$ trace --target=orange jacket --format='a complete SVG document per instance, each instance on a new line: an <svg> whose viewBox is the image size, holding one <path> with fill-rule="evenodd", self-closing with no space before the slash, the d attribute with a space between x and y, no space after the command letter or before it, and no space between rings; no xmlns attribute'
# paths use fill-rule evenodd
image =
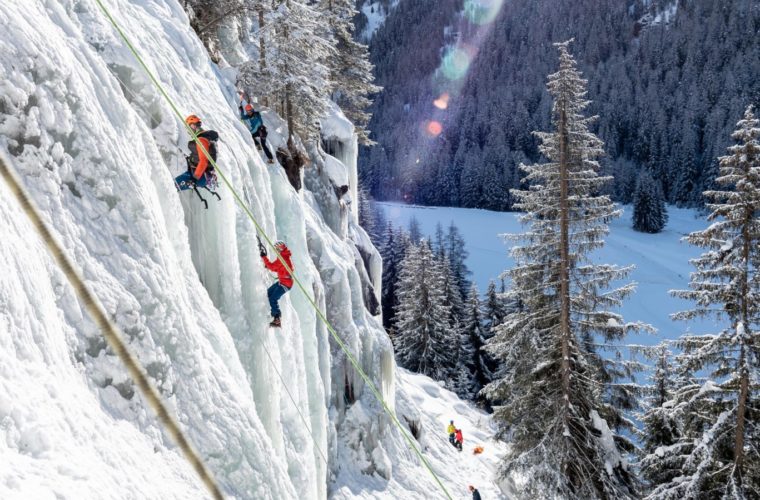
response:
<svg viewBox="0 0 760 500"><path fill-rule="evenodd" d="M196 179L200 179L205 172L209 164L208 159L206 155L200 145L201 144L196 143L197 152L199 160L193 175ZM210 141L204 137L198 136L198 141L202 144L206 151L210 151Z"/></svg>
<svg viewBox="0 0 760 500"><path fill-rule="evenodd" d="M189 168L195 167L191 173L196 179L200 179L207 170L214 170L210 162L209 157L215 161L217 157L216 150L216 142L219 138L218 132L211 130L201 130L196 133L196 137L199 143L191 139L188 143L188 148L191 152L188 158L188 164ZM204 153L204 147L207 153Z"/></svg>

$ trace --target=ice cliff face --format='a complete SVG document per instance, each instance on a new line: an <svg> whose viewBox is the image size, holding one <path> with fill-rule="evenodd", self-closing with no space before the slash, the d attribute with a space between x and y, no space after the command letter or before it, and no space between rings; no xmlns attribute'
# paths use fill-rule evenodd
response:
<svg viewBox="0 0 760 500"><path fill-rule="evenodd" d="M172 178L185 170L182 154L188 139L183 127L92 0L0 0L0 147L7 152L46 219L116 323L227 494L239 498L326 498L339 474L391 475L389 454L401 449L400 438L390 431L387 419L297 287L283 298L283 330L270 330L266 289L274 279L260 264L253 225L224 186L220 203L210 197L207 211L191 192L176 193ZM201 498L206 492L162 430L25 219L4 183L0 183L1 252L4 272L0 273L0 436L0 498ZM304 190L295 192L280 165L265 165L236 115L235 92L222 72L212 65L176 0L114 0L106 3L182 114L196 113L221 136L218 163L271 238L287 240L298 276L324 309L331 323L389 402L393 403L395 366L389 341L372 307L379 294L379 257L356 220L356 142L349 124L335 112L325 121L333 126L327 140L337 158L312 147L313 165L305 171ZM276 148L286 131L278 116L264 115ZM339 198L333 176L347 180L348 193Z"/></svg>

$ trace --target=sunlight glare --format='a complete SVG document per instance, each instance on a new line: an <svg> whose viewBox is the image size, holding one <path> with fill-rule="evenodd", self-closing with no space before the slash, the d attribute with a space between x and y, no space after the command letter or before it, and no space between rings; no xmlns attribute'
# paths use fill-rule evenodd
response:
<svg viewBox="0 0 760 500"><path fill-rule="evenodd" d="M504 1L502 0L465 0L465 15L472 23L480 25L488 24L494 20L498 14Z"/></svg>
<svg viewBox="0 0 760 500"><path fill-rule="evenodd" d="M434 106L440 110L444 110L448 107L449 95L446 91L437 98L437 99L433 101Z"/></svg>
<svg viewBox="0 0 760 500"><path fill-rule="evenodd" d="M471 59L470 55L461 48L456 47L448 50L442 59L441 68L442 73L450 80L457 80L463 77L467 72Z"/></svg>
<svg viewBox="0 0 760 500"><path fill-rule="evenodd" d="M429 120L425 128L427 132L431 137L435 137L441 134L442 130L442 126L439 122L434 120Z"/></svg>

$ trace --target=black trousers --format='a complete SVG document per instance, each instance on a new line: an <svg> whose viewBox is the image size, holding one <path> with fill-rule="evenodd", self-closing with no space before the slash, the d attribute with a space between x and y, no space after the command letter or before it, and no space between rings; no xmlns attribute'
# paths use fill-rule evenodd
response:
<svg viewBox="0 0 760 500"><path fill-rule="evenodd" d="M256 144L263 149L265 154L269 160L273 160L273 156L269 148L268 148L266 139L267 135L266 132L263 132L262 129L264 127L260 127L256 133L252 134L252 137L255 143Z"/></svg>

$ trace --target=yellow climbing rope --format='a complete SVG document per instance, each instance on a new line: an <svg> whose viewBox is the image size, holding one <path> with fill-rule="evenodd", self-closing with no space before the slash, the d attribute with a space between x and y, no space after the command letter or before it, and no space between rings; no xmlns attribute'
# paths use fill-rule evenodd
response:
<svg viewBox="0 0 760 500"><path fill-rule="evenodd" d="M302 283L274 246L273 242L269 238L248 207L243 201L223 171L216 163L186 123L185 127L189 134L204 153L232 194L235 200L252 222L259 234L263 236L266 242L274 251L278 259L290 273L298 287L315 310L318 317L325 325L335 341L349 360L398 429L409 445L435 480L447 498L453 499L420 450L415 444L412 437L406 432L396 416L389 407L378 390L339 336ZM101 0L94 0L111 23L143 69L176 115L180 122L184 124L184 118L172 100L147 66L129 39Z"/></svg>

